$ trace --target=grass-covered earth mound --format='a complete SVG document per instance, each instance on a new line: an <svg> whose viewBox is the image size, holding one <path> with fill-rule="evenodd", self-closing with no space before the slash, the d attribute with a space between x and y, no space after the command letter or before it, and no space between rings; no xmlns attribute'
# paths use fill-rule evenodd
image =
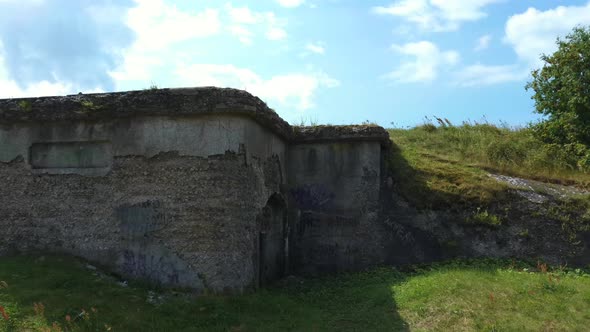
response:
<svg viewBox="0 0 590 332"><path fill-rule="evenodd" d="M590 276L589 271L547 267L543 264L531 264L506 260L460 260L437 264L406 267L402 269L386 268L317 279L289 279L281 284L252 294L229 296L192 295L186 292L156 290L134 283L124 284L96 270L87 268L86 263L71 258L59 257L31 258L0 258L0 279L3 285L0 295L4 318L0 317L0 331L401 331L405 330L420 331L538 331L542 330L584 331L590 323Z"/></svg>
<svg viewBox="0 0 590 332"><path fill-rule="evenodd" d="M580 157L566 147L554 144L545 144L536 138L531 128L514 128L489 124L465 123L459 126L447 125L436 126L428 123L411 129L390 129L389 134L394 143L393 155L390 160L390 168L397 181L402 192L414 205L435 207L464 202L476 204L484 204L494 200L503 198L506 187L489 177L488 173L502 174L546 182L573 186L584 189L590 189L590 175L580 165Z"/></svg>

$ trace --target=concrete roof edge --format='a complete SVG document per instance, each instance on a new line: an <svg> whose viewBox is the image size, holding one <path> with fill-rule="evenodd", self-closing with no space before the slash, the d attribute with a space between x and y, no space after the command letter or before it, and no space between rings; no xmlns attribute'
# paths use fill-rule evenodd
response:
<svg viewBox="0 0 590 332"><path fill-rule="evenodd" d="M311 143L322 142L345 141L378 141L384 146L388 146L391 142L389 134L383 127L375 125L317 125L319 126L297 127L293 127L294 135L293 143Z"/></svg>
<svg viewBox="0 0 590 332"><path fill-rule="evenodd" d="M381 141L383 145L389 143L389 135L383 127L368 125L292 127L260 99L245 91L231 88L203 87L177 88L152 89L105 93L81 94L62 96L0 99L0 124L6 124L22 122L89 121L123 118L145 115L174 116L183 116L203 114L237 114L249 117L289 142L297 143L327 141Z"/></svg>

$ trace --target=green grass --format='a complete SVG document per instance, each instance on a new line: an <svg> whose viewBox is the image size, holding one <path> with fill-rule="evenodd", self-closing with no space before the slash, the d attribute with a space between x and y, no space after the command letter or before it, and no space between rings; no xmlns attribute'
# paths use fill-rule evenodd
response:
<svg viewBox="0 0 590 332"><path fill-rule="evenodd" d="M556 146L545 144L535 138L529 128L514 129L486 124L472 124L466 123L460 126L436 126L428 124L410 129L388 129L394 145L390 163L390 167L399 192L411 203L418 208L451 209L455 208L462 209L466 206L484 208L495 202L506 200L506 186L486 176L490 172L515 176L547 182L572 185L582 188L590 189L590 174L578 170L576 157Z"/></svg>
<svg viewBox="0 0 590 332"><path fill-rule="evenodd" d="M505 261L460 261L407 268L403 271L387 268L318 279L299 280L252 294L236 296L194 296L185 293L169 291L156 292L164 297L160 304L151 304L147 301L149 289L135 283L124 288L109 278L97 276L77 260L61 257L48 257L43 260L22 257L0 258L0 280L6 281L8 288L0 290L0 306L5 306L16 331L34 331L49 327L56 321L62 329L74 331L105 331L105 323L114 331L361 331L438 330L527 331L552 330L583 331L590 323L590 276L582 271L556 271L541 273L535 268L522 263L517 264ZM42 302L46 310L43 315L36 314L33 305ZM0 317L0 331L8 331L8 324ZM89 313L85 318L76 319L82 308ZM70 315L72 323L65 322L66 315Z"/></svg>

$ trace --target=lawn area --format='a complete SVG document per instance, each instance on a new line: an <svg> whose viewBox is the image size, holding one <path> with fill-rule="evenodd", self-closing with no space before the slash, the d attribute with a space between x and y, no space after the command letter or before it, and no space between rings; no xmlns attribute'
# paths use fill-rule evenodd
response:
<svg viewBox="0 0 590 332"><path fill-rule="evenodd" d="M86 267L83 262L68 257L47 257L43 260L24 257L0 258L0 278L8 286L0 290L0 305L5 308L8 322L0 316L0 331L148 331L397 331L401 330L484 331L530 331L551 330L584 331L590 324L590 276L587 271L553 270L545 271L545 267L505 261L480 260L476 261L456 261L430 265L407 267L402 270L383 268L363 272L316 279L297 279L254 293L236 296L192 295L188 292L159 290L151 291L148 286L131 283L125 287L113 279Z"/></svg>

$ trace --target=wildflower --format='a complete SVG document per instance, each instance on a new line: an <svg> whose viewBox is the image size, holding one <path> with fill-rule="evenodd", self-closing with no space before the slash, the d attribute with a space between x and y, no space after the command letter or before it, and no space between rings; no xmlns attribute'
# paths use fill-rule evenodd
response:
<svg viewBox="0 0 590 332"><path fill-rule="evenodd" d="M89 319L89 315L87 311L86 313L86 310L82 308L80 314L79 313L78 317L82 317L84 320L88 320Z"/></svg>
<svg viewBox="0 0 590 332"><path fill-rule="evenodd" d="M44 315L44 311L45 307L42 303L39 302L39 303L36 302L33 304L35 313L39 316L43 316Z"/></svg>
<svg viewBox="0 0 590 332"><path fill-rule="evenodd" d="M53 322L52 326L52 330L50 331L61 332L62 330L58 323L57 322Z"/></svg>
<svg viewBox="0 0 590 332"><path fill-rule="evenodd" d="M67 322L71 322L71 316L70 315L66 315L65 318L65 319Z"/></svg>
<svg viewBox="0 0 590 332"><path fill-rule="evenodd" d="M4 320L8 321L10 318L8 314L3 306L0 306L0 313L2 316Z"/></svg>

